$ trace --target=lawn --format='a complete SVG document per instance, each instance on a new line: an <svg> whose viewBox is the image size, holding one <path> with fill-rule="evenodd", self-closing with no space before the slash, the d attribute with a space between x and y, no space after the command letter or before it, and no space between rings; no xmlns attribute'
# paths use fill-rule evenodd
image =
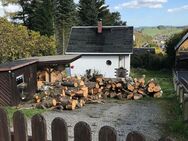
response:
<svg viewBox="0 0 188 141"><path fill-rule="evenodd" d="M153 37L157 35L172 35L178 33L182 31L182 29L173 27L172 28L168 27L170 28L159 29L156 27L147 27L149 28L144 28L142 32L144 33L142 34L148 35Z"/></svg>
<svg viewBox="0 0 188 141"><path fill-rule="evenodd" d="M164 131L165 135L168 135L176 139L176 141L188 141L188 124L187 124L183 122L182 111L176 97L173 85L172 78L172 72L167 70L155 71L150 71L143 69L132 69L131 71L132 73L130 74L134 77L141 77L143 74L146 75L146 80L153 78L159 83L162 89L163 93L163 97L159 99L145 99L148 100L153 100L157 101L165 113L167 121L167 122L164 126Z"/></svg>

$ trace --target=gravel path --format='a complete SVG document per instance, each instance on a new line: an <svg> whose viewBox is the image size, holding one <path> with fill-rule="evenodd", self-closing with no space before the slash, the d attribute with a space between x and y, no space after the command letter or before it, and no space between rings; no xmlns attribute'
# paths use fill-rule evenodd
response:
<svg viewBox="0 0 188 141"><path fill-rule="evenodd" d="M54 111L50 112L47 112L43 114L47 122L48 132L48 139L51 139L51 135L50 137L51 132L50 125L52 121L55 117L60 117L64 119L67 123L68 124L69 140L73 141L73 129L75 124L80 121L84 121L88 123L90 125L92 132L93 141L97 141L98 139L98 134L99 130L102 126L107 125L114 127L117 130L118 134L118 140L121 141L125 141L125 138L127 134L131 131L139 131L144 134L147 138L147 141L154 141L160 137L161 137L162 133L160 129L162 126L166 121L165 116L157 102L153 101L134 101L120 102L109 100L102 104L91 104L87 105L81 109L78 109L74 111L68 111L58 112Z"/></svg>

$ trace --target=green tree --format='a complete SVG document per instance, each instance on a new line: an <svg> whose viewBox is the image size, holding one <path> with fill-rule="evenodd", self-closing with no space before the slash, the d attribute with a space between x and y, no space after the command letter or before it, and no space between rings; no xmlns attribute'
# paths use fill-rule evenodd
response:
<svg viewBox="0 0 188 141"><path fill-rule="evenodd" d="M42 35L46 35L49 36L54 35L53 24L53 9L52 0L44 0L40 1L39 0L35 1L32 1L31 6L32 10L30 16L29 15L30 29L32 30L40 32Z"/></svg>
<svg viewBox="0 0 188 141"><path fill-rule="evenodd" d="M14 13L8 13L14 23L22 21L20 22L24 24L23 25L28 27L29 29L40 32L42 35L46 35L49 36L53 35L53 16L52 12L53 9L52 0L6 0L6 1L4 0L4 4L7 4L12 3L20 5L20 6L22 10Z"/></svg>
<svg viewBox="0 0 188 141"><path fill-rule="evenodd" d="M0 63L18 59L27 57L36 56L51 55L55 54L56 49L55 45L55 41L53 37L41 36L39 32L37 32L29 30L28 29L27 27L20 25L16 25L9 22L5 19L0 18Z"/></svg>
<svg viewBox="0 0 188 141"><path fill-rule="evenodd" d="M96 0L80 0L79 2L78 9L79 21L79 25L86 26L93 26L97 24L98 12L96 8Z"/></svg>
<svg viewBox="0 0 188 141"><path fill-rule="evenodd" d="M176 46L186 33L188 33L188 29L185 30L180 33L176 34L174 34L166 43L166 52L168 57L168 61L170 66L173 67L175 62L175 52L176 54L175 49Z"/></svg>
<svg viewBox="0 0 188 141"><path fill-rule="evenodd" d="M68 38L71 27L75 24L76 20L76 7L73 0L53 0L54 10L54 21L55 33L57 49L58 54L64 54L66 49L66 47L68 43Z"/></svg>

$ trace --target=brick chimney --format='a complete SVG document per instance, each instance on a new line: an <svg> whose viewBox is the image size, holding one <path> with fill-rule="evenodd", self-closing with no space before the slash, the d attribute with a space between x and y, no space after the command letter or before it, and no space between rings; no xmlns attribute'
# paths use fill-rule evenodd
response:
<svg viewBox="0 0 188 141"><path fill-rule="evenodd" d="M102 33L102 20L100 18L98 21L98 33Z"/></svg>

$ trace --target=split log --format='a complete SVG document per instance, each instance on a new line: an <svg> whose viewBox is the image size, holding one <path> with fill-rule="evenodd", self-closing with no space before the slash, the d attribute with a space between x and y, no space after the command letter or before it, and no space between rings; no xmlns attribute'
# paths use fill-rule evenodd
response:
<svg viewBox="0 0 188 141"><path fill-rule="evenodd" d="M128 90L133 92L135 88L134 87L133 85L129 84L128 83L127 88Z"/></svg>
<svg viewBox="0 0 188 141"><path fill-rule="evenodd" d="M63 81L65 82L61 82L62 87L63 86L72 87L78 87L78 83L74 82L69 82Z"/></svg>

